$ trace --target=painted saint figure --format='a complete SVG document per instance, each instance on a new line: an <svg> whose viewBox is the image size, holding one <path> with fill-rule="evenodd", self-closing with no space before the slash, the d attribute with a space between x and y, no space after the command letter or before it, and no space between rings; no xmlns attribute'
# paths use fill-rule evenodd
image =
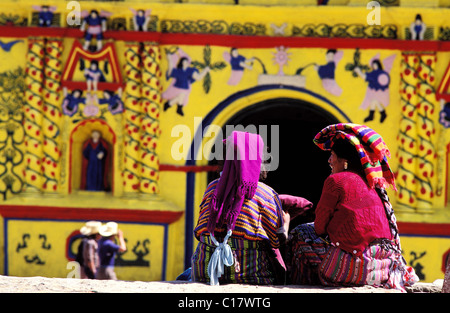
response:
<svg viewBox="0 0 450 313"><path fill-rule="evenodd" d="M164 105L164 111L177 104L177 114L184 116L183 108L188 103L189 95L191 91L191 84L204 78L206 74L210 71L210 67L205 67L201 72L191 65L191 58L180 49L178 49L176 53L168 54L168 60L169 66L165 76L168 81L171 77L172 79L171 83L162 96L163 99L167 100Z"/></svg>
<svg viewBox="0 0 450 313"><path fill-rule="evenodd" d="M78 112L79 104L81 103L85 103L86 99L82 97L82 91L78 89L73 90L70 94L67 94L67 90L64 86L63 91L64 95L64 99L62 104L62 108L63 114L67 115L71 117L76 113Z"/></svg>
<svg viewBox="0 0 450 313"><path fill-rule="evenodd" d="M384 59L382 64L379 58L379 53L369 61L372 71L365 73L358 67L353 70L368 83L368 86L365 97L361 105L360 109L369 109L369 115L364 120L365 123L373 120L376 109L380 112L380 123L383 123L387 116L385 108L389 105L390 98L389 93L390 76L389 74L396 56L395 54Z"/></svg>
<svg viewBox="0 0 450 313"><path fill-rule="evenodd" d="M338 63L341 59L343 55L343 51L338 51L334 49L329 49L326 53L326 58L327 64L323 65L313 65L318 73L318 74L321 79L323 88L332 94L336 96L340 96L342 92L341 87L337 83L335 79L335 73L336 67Z"/></svg>
<svg viewBox="0 0 450 313"><path fill-rule="evenodd" d="M108 146L105 140L102 139L100 131L94 130L91 134L91 138L86 141L83 146L82 153L83 160L82 165L82 176L80 189L92 191L105 191L108 186L107 180L108 158L107 159L108 151Z"/></svg>
<svg viewBox="0 0 450 313"><path fill-rule="evenodd" d="M230 52L224 52L223 56L225 60L231 65L231 73L230 78L228 82L229 85L237 85L241 80L245 69L252 70L252 65L254 58L247 59L243 56L239 54L237 48L231 48Z"/></svg>
<svg viewBox="0 0 450 313"><path fill-rule="evenodd" d="M147 31L148 27L148 23L150 22L150 15L152 10L151 9L145 10L139 9L141 10L135 10L132 8L129 9L133 12L133 20L134 30L137 31Z"/></svg>

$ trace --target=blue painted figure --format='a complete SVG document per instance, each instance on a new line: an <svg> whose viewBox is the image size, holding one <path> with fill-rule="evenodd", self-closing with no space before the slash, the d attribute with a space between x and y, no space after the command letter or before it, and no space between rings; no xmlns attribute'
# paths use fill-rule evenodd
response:
<svg viewBox="0 0 450 313"><path fill-rule="evenodd" d="M89 67L85 69L84 74L87 84L87 92L91 92L92 91L96 92L98 88L98 81L103 82L106 80L102 72L99 68L99 65L97 60L92 60Z"/></svg>
<svg viewBox="0 0 450 313"><path fill-rule="evenodd" d="M147 31L149 20L150 22L150 16L152 9L144 10L141 9L137 11L131 8L130 9L133 13L133 18L134 30L137 31Z"/></svg>
<svg viewBox="0 0 450 313"><path fill-rule="evenodd" d="M121 90L119 87L119 91L116 95L113 91L107 90L106 89L103 93L104 98L103 98L99 100L99 104L108 104L108 109L113 115L118 114L123 112L124 105L122 100L121 99Z"/></svg>
<svg viewBox="0 0 450 313"><path fill-rule="evenodd" d="M411 39L414 40L424 40L424 35L426 30L426 26L424 22L423 23L422 18L420 14L417 14L415 18L415 21L410 25Z"/></svg>
<svg viewBox="0 0 450 313"><path fill-rule="evenodd" d="M231 74L227 84L232 85L237 85L241 80L245 69L252 70L252 65L254 58L247 59L243 56L239 54L237 48L231 48L230 52L224 52L223 56L226 61L230 63L231 67Z"/></svg>
<svg viewBox="0 0 450 313"><path fill-rule="evenodd" d="M80 29L81 31L85 31L85 37L84 50L87 50L93 37L95 36L97 43L97 51L102 50L102 44L103 34L106 30L106 18L99 14L97 10L91 10L89 14L85 18L84 16L83 22Z"/></svg>
<svg viewBox="0 0 450 313"><path fill-rule="evenodd" d="M180 49L175 53L167 55L168 59L169 67L166 73L167 80L172 79L170 85L162 95L162 97L165 101L163 110L165 111L174 105L177 105L177 114L184 116L183 107L187 104L191 90L191 85L196 81L203 79L210 70L209 66L205 67L200 73L196 68L191 65L190 57ZM173 66L176 62L177 66Z"/></svg>
<svg viewBox="0 0 450 313"><path fill-rule="evenodd" d="M107 181L108 157L108 146L105 140L102 139L99 131L93 130L91 136L91 138L84 143L82 151L83 156L82 169L82 176L80 189L92 191L105 191L108 186Z"/></svg>
<svg viewBox="0 0 450 313"><path fill-rule="evenodd" d="M54 16L54 12L56 11L56 6L53 6L43 5L41 6L33 6L33 9L39 12L38 15L38 25L41 27L50 27Z"/></svg>
<svg viewBox="0 0 450 313"><path fill-rule="evenodd" d="M365 97L360 107L362 109L369 109L369 115L364 119L364 123L374 120L374 114L377 109L380 113L380 123L383 123L387 116L385 108L389 105L390 99L389 89L390 81L390 73L396 54L386 57L382 63L378 54L369 61L372 70L364 74L358 66L354 70L357 74L366 81L368 85Z"/></svg>
<svg viewBox="0 0 450 313"><path fill-rule="evenodd" d="M333 95L338 96L342 95L342 89L337 83L335 79L335 73L336 67L343 55L343 51L338 51L334 49L328 49L326 53L326 59L327 63L324 65L315 65L315 69L316 69L321 80L323 88Z"/></svg>
<svg viewBox="0 0 450 313"><path fill-rule="evenodd" d="M81 103L85 103L85 98L81 97L82 93L82 91L78 89L73 90L71 94L67 94L67 92L66 88L63 89L64 95L64 99L62 104L62 108L63 114L64 114L71 117L76 113L78 112L79 104Z"/></svg>

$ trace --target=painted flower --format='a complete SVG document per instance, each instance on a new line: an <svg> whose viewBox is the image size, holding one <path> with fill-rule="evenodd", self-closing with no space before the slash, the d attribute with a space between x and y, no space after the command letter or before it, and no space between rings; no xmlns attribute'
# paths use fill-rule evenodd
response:
<svg viewBox="0 0 450 313"><path fill-rule="evenodd" d="M86 105L83 111L85 116L89 117L92 116L96 116L98 114L99 110L98 106L90 104L88 105Z"/></svg>
<svg viewBox="0 0 450 313"><path fill-rule="evenodd" d="M273 53L274 57L273 60L275 65L276 63L279 67L279 70L278 75L284 75L283 68L283 66L287 65L288 61L290 60L289 57L292 54L287 52L288 48L283 47L285 46L276 47L277 51L276 53Z"/></svg>

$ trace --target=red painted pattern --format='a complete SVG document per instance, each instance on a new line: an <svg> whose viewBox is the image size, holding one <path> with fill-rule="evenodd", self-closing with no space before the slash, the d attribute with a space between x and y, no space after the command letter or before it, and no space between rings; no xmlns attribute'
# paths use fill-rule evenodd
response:
<svg viewBox="0 0 450 313"><path fill-rule="evenodd" d="M210 45L241 48L272 48L278 46L286 46L292 48L318 48L353 49L356 47L363 49L384 49L406 51L450 51L450 42L440 41L421 41L419 46L418 41L391 39L368 39L346 38L324 38L302 37L257 36L229 35L205 34L165 33L157 32L116 31L109 30L104 33L104 38L125 41L154 41L164 45ZM31 27L9 26L0 26L0 37L26 38L35 36L83 38L84 33L76 28L71 28L57 27L51 28Z"/></svg>
<svg viewBox="0 0 450 313"><path fill-rule="evenodd" d="M152 211L132 209L115 209L93 208L61 207L38 206L32 205L28 206L22 205L0 205L0 215L4 218L28 219L79 220L83 221L90 220L99 220L108 221L113 220L119 222L135 222L161 224L171 224L180 218L184 212L160 211Z"/></svg>

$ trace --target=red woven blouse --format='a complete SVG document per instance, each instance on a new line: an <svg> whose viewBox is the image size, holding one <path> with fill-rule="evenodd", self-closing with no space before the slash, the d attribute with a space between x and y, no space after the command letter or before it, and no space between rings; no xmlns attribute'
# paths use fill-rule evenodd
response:
<svg viewBox="0 0 450 313"><path fill-rule="evenodd" d="M350 172L340 172L329 176L325 181L321 197L316 209L315 228L317 234L321 235L328 234L332 243L343 250L360 256L363 250L374 240L378 238L383 238L392 239L387 218L385 212L383 204L375 189L370 189L364 179L357 174Z"/></svg>

